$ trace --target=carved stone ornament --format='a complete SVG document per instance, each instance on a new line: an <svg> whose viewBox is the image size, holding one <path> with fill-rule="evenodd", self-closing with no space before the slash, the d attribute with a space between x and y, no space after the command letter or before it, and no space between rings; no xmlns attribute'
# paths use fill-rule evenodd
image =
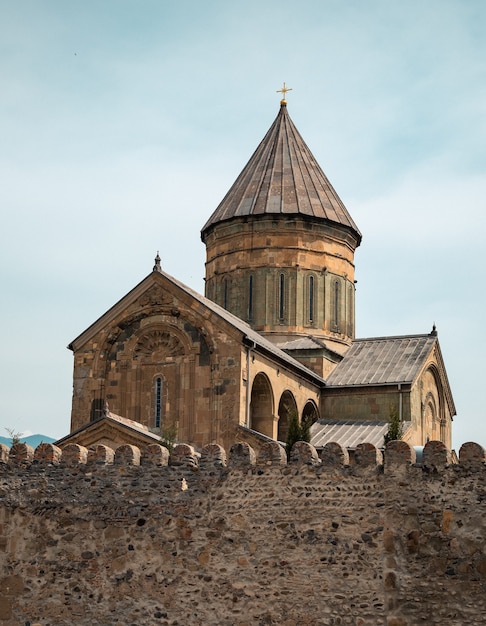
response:
<svg viewBox="0 0 486 626"><path fill-rule="evenodd" d="M154 330L144 334L139 340L134 350L134 358L138 358L143 359L156 357L160 359L170 356L182 356L185 352L184 347L181 341L175 336L166 331L158 330Z"/></svg>
<svg viewBox="0 0 486 626"><path fill-rule="evenodd" d="M143 306L152 305L150 306L159 305L170 305L173 303L173 299L172 295L163 290L160 286L154 284L140 299L140 304Z"/></svg>

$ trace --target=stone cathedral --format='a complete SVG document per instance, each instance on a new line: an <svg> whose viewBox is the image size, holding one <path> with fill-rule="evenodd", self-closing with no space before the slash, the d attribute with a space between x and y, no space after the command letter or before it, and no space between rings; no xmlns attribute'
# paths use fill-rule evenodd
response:
<svg viewBox="0 0 486 626"><path fill-rule="evenodd" d="M354 253L363 236L287 113L285 85L278 115L245 167L200 232L206 248L205 296L199 294L164 272L158 254L153 269L144 279L68 345L74 355L74 370L71 432L57 444L77 443L86 446L102 443L115 447L123 443L139 445L161 441L166 428L171 428L176 440L200 448L213 441L227 448L236 441L246 441L255 447L271 438L285 443L290 415L312 422L312 443L318 448L333 440L351 449L365 440L381 447L391 414L398 415L403 424L404 440L419 447L430 440L440 440L451 447L451 427L455 409L435 327L427 334L355 339L355 304Z"/></svg>

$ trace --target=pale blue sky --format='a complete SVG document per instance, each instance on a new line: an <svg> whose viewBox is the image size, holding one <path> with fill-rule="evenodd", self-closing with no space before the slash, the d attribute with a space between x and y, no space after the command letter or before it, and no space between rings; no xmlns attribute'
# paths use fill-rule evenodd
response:
<svg viewBox="0 0 486 626"><path fill-rule="evenodd" d="M486 3L482 0L324 0L276 1L116 0L0 1L0 203L3 223L0 235L1 316L3 336L0 366L0 426L59 437L69 432L73 357L65 346L151 271L156 250L160 250L163 268L202 293L205 251L198 234L277 115L282 81L294 89L287 97L290 115L363 233L363 242L356 255L358 337L428 333L435 321L458 413L454 423L454 446L471 439L486 446L486 415L481 390L484 383L486 338L482 330L486 298L483 287L486 180Z"/></svg>

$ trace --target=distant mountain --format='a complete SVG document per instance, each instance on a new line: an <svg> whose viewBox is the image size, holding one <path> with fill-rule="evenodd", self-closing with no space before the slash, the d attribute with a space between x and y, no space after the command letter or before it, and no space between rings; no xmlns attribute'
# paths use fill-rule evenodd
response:
<svg viewBox="0 0 486 626"><path fill-rule="evenodd" d="M25 443L31 446L35 449L40 443L53 443L57 440L53 438L46 435L38 434L28 436L20 438L20 442ZM11 445L11 437L6 437L0 436L0 443L7 445L10 449Z"/></svg>

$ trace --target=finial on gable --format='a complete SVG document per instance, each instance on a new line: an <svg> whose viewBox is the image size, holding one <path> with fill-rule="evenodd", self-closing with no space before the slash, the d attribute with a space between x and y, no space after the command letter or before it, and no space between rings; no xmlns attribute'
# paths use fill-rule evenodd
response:
<svg viewBox="0 0 486 626"><path fill-rule="evenodd" d="M161 260L159 255L159 251L157 251L157 254L155 258L155 264L153 268L153 271L156 271L161 272L161 267L160 262Z"/></svg>
<svg viewBox="0 0 486 626"><path fill-rule="evenodd" d="M438 334L435 322L433 324L432 330L430 334L432 336L437 336Z"/></svg>

